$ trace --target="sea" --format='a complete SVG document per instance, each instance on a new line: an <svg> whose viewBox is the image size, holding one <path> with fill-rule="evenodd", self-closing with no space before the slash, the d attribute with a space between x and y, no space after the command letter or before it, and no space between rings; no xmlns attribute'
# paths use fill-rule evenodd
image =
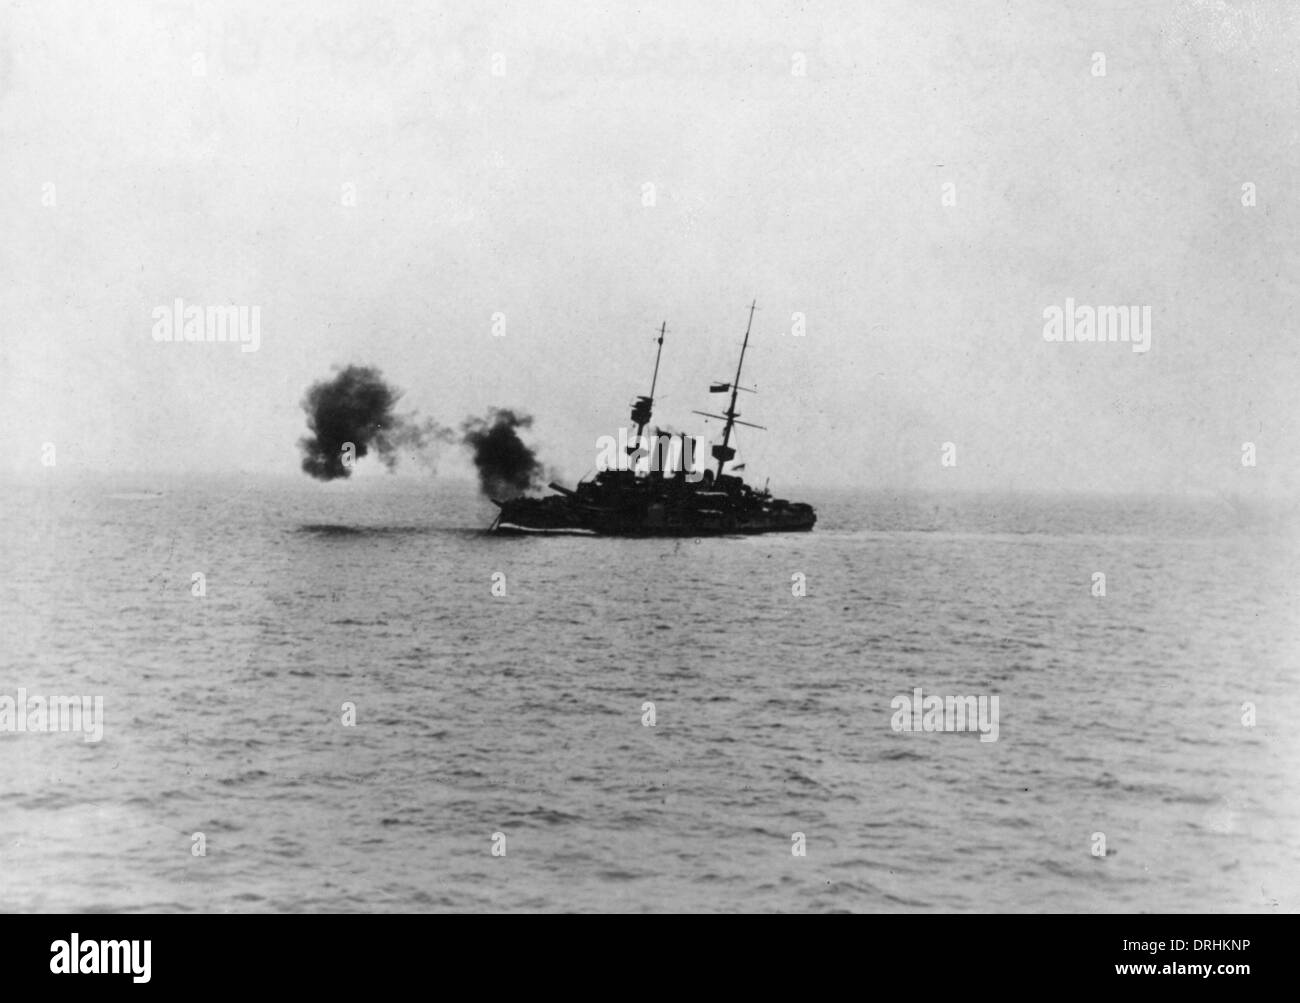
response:
<svg viewBox="0 0 1300 1003"><path fill-rule="evenodd" d="M1218 497L807 491L820 519L811 534L669 540L485 535L496 510L468 483L398 476L320 485L303 477L118 475L73 479L54 471L0 486L0 910L30 912L1210 912L1293 913L1300 909L1300 541L1296 505ZM17 730L32 695L102 698L99 730ZM996 699L996 729L902 710L926 696Z"/></svg>

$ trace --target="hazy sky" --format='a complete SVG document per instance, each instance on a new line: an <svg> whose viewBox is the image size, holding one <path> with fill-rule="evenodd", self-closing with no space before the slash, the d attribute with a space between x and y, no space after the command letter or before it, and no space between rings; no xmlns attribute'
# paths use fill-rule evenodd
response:
<svg viewBox="0 0 1300 1003"><path fill-rule="evenodd" d="M745 417L770 428L739 435L750 478L797 498L799 485L1295 493L1300 486L1297 415L1300 133L1300 9L1290 2L701 4L430 4L382 2L40 3L0 10L0 470L40 471L42 443L56 443L58 469L297 471L303 390L339 363L373 363L407 392L403 403L450 425L493 404L531 411L542 457L571 481L594 466L597 437L618 432L634 395L647 391L659 323L669 322L655 418L677 429L713 433L688 412L719 406L706 384L731 377L751 298L760 302L745 376L761 393L742 400ZM153 310L174 302L260 306L261 347L153 341ZM1076 304L1150 306L1151 347L1044 341L1045 308ZM955 443L957 467L941 467L943 442ZM1242 467L1242 443L1256 444L1257 467ZM448 454L443 475L465 474L464 460Z"/></svg>

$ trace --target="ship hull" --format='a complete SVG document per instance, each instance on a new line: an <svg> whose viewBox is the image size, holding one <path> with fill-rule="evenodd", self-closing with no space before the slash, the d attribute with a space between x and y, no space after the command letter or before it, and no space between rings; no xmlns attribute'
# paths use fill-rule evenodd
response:
<svg viewBox="0 0 1300 1003"><path fill-rule="evenodd" d="M543 499L525 498L497 503L502 510L497 525L500 532L638 537L678 537L731 536L812 531L817 516L809 505L796 504L745 512L671 511L658 504L630 510L602 509L574 503L565 498L552 497Z"/></svg>
<svg viewBox="0 0 1300 1003"><path fill-rule="evenodd" d="M813 525L785 525L751 526L729 530L717 528L696 528L679 527L659 528L655 527L604 529L587 529L576 527L540 527L504 522L499 523L494 531L503 535L519 535L633 537L700 538L708 536L733 536L775 533L810 532Z"/></svg>

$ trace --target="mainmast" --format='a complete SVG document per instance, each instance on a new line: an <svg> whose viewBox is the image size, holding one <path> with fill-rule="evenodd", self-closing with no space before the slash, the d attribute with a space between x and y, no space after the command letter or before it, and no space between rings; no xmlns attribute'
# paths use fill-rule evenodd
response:
<svg viewBox="0 0 1300 1003"><path fill-rule="evenodd" d="M734 382L730 384L714 384L710 389L715 392L731 389L731 399L727 411L722 415L715 415L700 411L693 412L708 417L725 418L722 444L712 446L712 456L718 460L717 476L721 477L725 463L734 459L736 452L729 444L733 429L736 424L760 429L764 427L737 420L740 414L735 410L739 390L744 389L739 383L749 336L751 331L753 315L756 309L756 299L751 304L750 313Z"/></svg>
<svg viewBox="0 0 1300 1003"><path fill-rule="evenodd" d="M653 397L657 383L657 374L660 363L666 325L666 320L661 326L660 336L657 340L658 346L651 387L649 396L638 396L631 412L631 419L637 426L636 440L626 448L629 455L636 452L641 442L645 427L650 421L652 414Z"/></svg>

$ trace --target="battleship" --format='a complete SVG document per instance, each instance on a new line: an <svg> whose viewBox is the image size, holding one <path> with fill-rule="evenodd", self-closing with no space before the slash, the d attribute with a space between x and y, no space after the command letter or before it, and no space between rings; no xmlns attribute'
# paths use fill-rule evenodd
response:
<svg viewBox="0 0 1300 1003"><path fill-rule="evenodd" d="M724 421L721 441L710 448L717 469L689 472L690 439L682 435L682 471L671 477L668 463L650 462L647 470L630 463L627 469L604 469L571 489L552 481L548 486L554 494L492 500L500 511L490 530L501 533L547 533L622 536L698 537L811 531L817 519L812 505L774 497L766 486L760 490L746 483L739 473L745 464L734 464L737 450L731 445L736 425L763 430L763 426L741 421L736 407L739 391L754 392L740 383L756 302L752 304L734 380L710 384L710 393L730 393L730 405L721 415L697 410L691 413ZM660 328L650 394L636 397L630 415L637 432L627 453L637 454L651 420L660 361L667 324ZM663 442L665 438L657 434L652 441Z"/></svg>

